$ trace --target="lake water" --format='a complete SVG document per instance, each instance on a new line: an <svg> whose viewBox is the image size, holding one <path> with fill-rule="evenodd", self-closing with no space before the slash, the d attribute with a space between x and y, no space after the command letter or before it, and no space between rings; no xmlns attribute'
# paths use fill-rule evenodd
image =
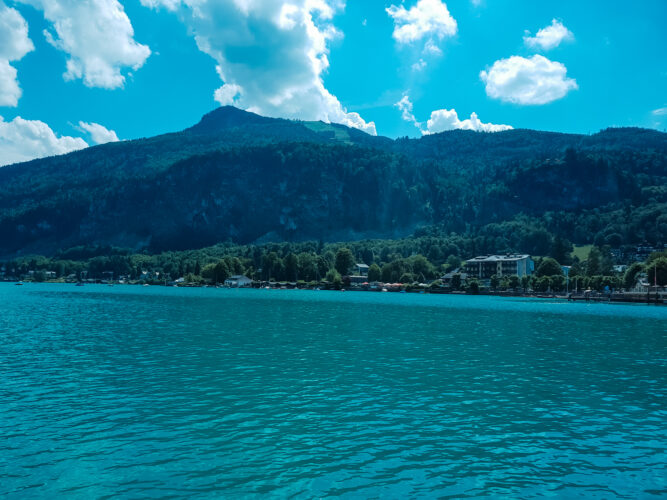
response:
<svg viewBox="0 0 667 500"><path fill-rule="evenodd" d="M667 495L667 307L641 305L591 304L505 298L352 292L186 289L155 287L28 284L22 287L0 283L0 495L4 498L174 498L321 497L458 498L465 497L652 498Z"/></svg>

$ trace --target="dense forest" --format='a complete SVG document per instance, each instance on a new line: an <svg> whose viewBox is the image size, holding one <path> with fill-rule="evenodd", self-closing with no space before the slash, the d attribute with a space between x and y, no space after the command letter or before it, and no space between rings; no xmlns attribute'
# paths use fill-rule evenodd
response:
<svg viewBox="0 0 667 500"><path fill-rule="evenodd" d="M643 129L611 129L589 136L517 130L489 134L455 130L418 139L374 137L340 125L270 119L225 106L205 116L199 124L182 132L146 139L108 144L65 155L0 168L0 256L6 260L31 254L57 258L74 247L124 248L127 254L156 254L220 245L262 245L266 243L335 242L397 240L383 245L385 253L406 245L438 267L451 255L463 259L479 253L515 251L544 256L552 254L554 245L593 244L601 248L643 243L657 244L667 242L667 134Z"/></svg>
<svg viewBox="0 0 667 500"><path fill-rule="evenodd" d="M98 280L156 284L166 284L180 279L182 285L219 284L232 275L245 275L256 281L297 283L301 286L322 286L339 288L349 285L348 276L354 273L355 263L369 264L367 280L388 283L401 283L406 287L421 287L424 283L439 289L444 286L441 279L445 273L454 274L448 289L477 291L487 285L497 290L524 288L539 291L563 291L569 286L561 266L569 265L569 278L575 289L631 289L642 276L650 283L667 284L667 251L654 251L642 262L634 262L620 271L614 269L615 260L608 246L590 246L580 260L570 243L557 237L552 240L545 256L536 257L535 275L521 279L517 276L492 277L489 283L478 283L474 276L467 279L464 273L465 256L487 251L491 240L480 237L471 238L454 235L444 238L424 235L400 240L369 240L341 243L306 242L294 243L289 242L254 245L221 244L201 249L153 254L136 254L125 248L81 246L62 251L51 257L22 257L0 262L0 278L11 279L28 278L36 281L55 280Z"/></svg>

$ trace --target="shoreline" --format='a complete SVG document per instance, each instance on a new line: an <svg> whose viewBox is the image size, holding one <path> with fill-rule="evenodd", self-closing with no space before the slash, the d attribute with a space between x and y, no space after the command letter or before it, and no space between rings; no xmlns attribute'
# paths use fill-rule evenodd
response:
<svg viewBox="0 0 667 500"><path fill-rule="evenodd" d="M100 280L83 281L82 285L120 286L155 286L167 288L202 288L251 289L328 291L351 292L400 293L438 295L494 296L512 298L547 299L571 302L612 303L623 304L667 305L667 292L640 293L630 292L617 292L610 294L596 292L587 294L583 292L564 294L540 292L490 291L481 291L474 293L463 291L439 290L433 290L426 288L390 287L383 289L373 289L358 287L353 287L337 289L324 287L300 286L293 284L271 283L271 285L263 285L240 287L234 287L218 285L201 285L197 284L171 285L160 283L133 283L111 282ZM40 282L16 280L2 280L0 283L7 283L16 285L37 284L57 284L79 286L77 282L59 281L46 281Z"/></svg>

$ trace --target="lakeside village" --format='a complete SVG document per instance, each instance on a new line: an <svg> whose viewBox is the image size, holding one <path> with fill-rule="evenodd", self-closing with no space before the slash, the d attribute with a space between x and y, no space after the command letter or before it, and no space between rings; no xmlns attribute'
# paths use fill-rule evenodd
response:
<svg viewBox="0 0 667 500"><path fill-rule="evenodd" d="M340 248L335 256L335 264L322 280L305 280L283 281L262 278L262 268L253 273L230 275L230 269L236 267L223 259L176 279L156 271L137 270L133 275L118 275L113 271L103 271L94 277L89 277L86 270L63 276L52 270L29 270L17 276L15 268L10 269L5 265L0 266L0 281L28 282L53 282L83 284L113 284L158 285L181 287L207 287L372 291L382 292L477 294L550 298L566 298L570 300L634 302L658 304L667 304L667 245L658 248L645 245L637 247L637 251L624 256L627 263L629 257L632 264L615 264L611 275L588 276L577 273L572 266L560 265L553 257L539 258L538 263L528 254L514 254L480 255L461 262L459 266L433 279L425 279L424 273L404 273L397 282L382 279L391 276L385 265L358 263L348 248ZM616 261L622 255L610 249L609 255ZM415 256L419 259L429 262L422 256ZM415 280L416 275L423 279Z"/></svg>

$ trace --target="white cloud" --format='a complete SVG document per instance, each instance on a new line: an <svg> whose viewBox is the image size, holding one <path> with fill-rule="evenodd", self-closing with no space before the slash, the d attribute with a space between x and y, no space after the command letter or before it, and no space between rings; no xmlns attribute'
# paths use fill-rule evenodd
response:
<svg viewBox="0 0 667 500"><path fill-rule="evenodd" d="M182 0L179 5L173 0L140 0L144 6L175 9L193 34L200 50L216 60L218 73L225 84L214 93L214 97L220 104L231 104L263 115L341 123L375 134L375 124L366 122L359 114L348 112L336 97L325 88L322 78L329 66L328 54L330 41L341 36L331 23L331 19L342 6L341 0L294 0L288 3L281 0Z"/></svg>
<svg viewBox="0 0 667 500"><path fill-rule="evenodd" d="M441 56L442 54L442 50L435 44L433 40L428 40L424 47L423 52L424 55Z"/></svg>
<svg viewBox="0 0 667 500"><path fill-rule="evenodd" d="M233 84L225 84L216 90L214 94L214 99L222 105L234 105L237 97L239 97L243 89L239 85Z"/></svg>
<svg viewBox="0 0 667 500"><path fill-rule="evenodd" d="M121 70L128 68L137 69L142 66L151 53L150 48L135 41L133 27L121 4L116 0L17 0L43 10L46 19L52 23L55 33L45 30L44 35L50 44L69 55L64 76L67 81L82 78L85 86L111 89L122 87L126 79Z"/></svg>
<svg viewBox="0 0 667 500"><path fill-rule="evenodd" d="M85 148L89 145L82 139L68 136L57 137L47 124L37 120L26 120L20 117L16 117L11 121L6 123L0 115L0 166L48 156L63 154L76 150Z"/></svg>
<svg viewBox="0 0 667 500"><path fill-rule="evenodd" d="M426 61L422 58L420 58L419 61L415 62L411 67L413 71L421 71L425 69L427 65Z"/></svg>
<svg viewBox="0 0 667 500"><path fill-rule="evenodd" d="M0 0L0 106L18 106L18 101L22 94L17 77L17 71L9 62L21 60L26 54L34 49L33 43L28 36L28 24L17 10L8 7Z"/></svg>
<svg viewBox="0 0 667 500"><path fill-rule="evenodd" d="M664 108L659 108L652 111L652 114L656 116L662 116L667 115L667 107L662 107Z"/></svg>
<svg viewBox="0 0 667 500"><path fill-rule="evenodd" d="M403 5L392 5L385 10L394 21L393 37L398 43L405 44L425 39L437 38L438 40L455 35L457 31L457 24L455 20L450 14L446 5L440 0L418 0L417 4L407 10Z"/></svg>
<svg viewBox="0 0 667 500"><path fill-rule="evenodd" d="M531 48L540 48L543 50L550 50L558 46L563 41L570 41L574 40L574 36L572 32L567 29L563 24L555 19L553 19L551 25L539 30L535 36L531 37L528 31L524 37L524 41L525 45Z"/></svg>
<svg viewBox="0 0 667 500"><path fill-rule="evenodd" d="M180 6L181 0L140 0L143 5L151 8L155 8L164 7L170 11L174 11Z"/></svg>
<svg viewBox="0 0 667 500"><path fill-rule="evenodd" d="M470 118L463 120L459 120L458 115L455 109L448 110L446 109L432 111L430 119L427 122L427 128L424 134L432 134L454 129L470 130L480 132L496 132L513 129L512 126L501 124L484 123L480 120L475 112L471 113Z"/></svg>
<svg viewBox="0 0 667 500"><path fill-rule="evenodd" d="M8 106L15 107L18 105L18 101L22 94L22 92L17 79L17 71L7 60L0 60L0 106Z"/></svg>
<svg viewBox="0 0 667 500"><path fill-rule="evenodd" d="M98 144L102 144L110 142L115 142L120 141L115 131L107 129L107 128L99 124L92 122L91 123L80 121L79 126L82 130L86 131L90 136L94 143Z"/></svg>
<svg viewBox="0 0 667 500"><path fill-rule="evenodd" d="M322 78L329 66L328 43L341 35L331 23L333 16L342 6L341 0L294 0L288 3L281 0L232 0L225 2L213 0L140 0L147 7L164 7L171 10L176 10L193 34L200 50L216 60L218 73L224 84L214 92L214 99L222 105L230 104L262 115L340 123L375 135L375 123L365 121L359 114L348 112L336 97L325 88Z"/></svg>
<svg viewBox="0 0 667 500"><path fill-rule="evenodd" d="M406 94L394 105L402 112L402 116L401 116L403 120L409 122L419 125L414 116L413 111L413 105L409 98L410 97Z"/></svg>
<svg viewBox="0 0 667 500"><path fill-rule="evenodd" d="M427 135L455 129L469 130L481 132L495 132L513 129L513 127L506 125L501 125L481 122L475 112L471 113L470 119L460 120L455 109L448 110L442 109L433 111L424 129L423 124L417 121L413 113L413 105L406 93L395 105L402 113L402 119L407 122L414 124L420 131L423 135Z"/></svg>
<svg viewBox="0 0 667 500"><path fill-rule="evenodd" d="M523 105L541 105L563 98L569 91L579 88L575 80L567 77L567 68L561 63L552 61L540 55L535 55L530 58L516 56L496 61L488 71L482 71L479 76L486 85L486 92L489 97L507 102Z"/></svg>

